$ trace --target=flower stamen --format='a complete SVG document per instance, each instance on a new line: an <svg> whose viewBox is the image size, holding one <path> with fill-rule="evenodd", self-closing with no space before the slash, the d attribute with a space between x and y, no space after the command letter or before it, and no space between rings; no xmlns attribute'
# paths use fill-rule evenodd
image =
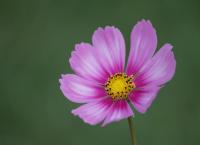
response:
<svg viewBox="0 0 200 145"><path fill-rule="evenodd" d="M136 87L133 81L133 76L129 76L124 73L117 73L114 75L110 76L105 84L105 89L107 93L110 97L112 97L113 100L128 99L128 94Z"/></svg>

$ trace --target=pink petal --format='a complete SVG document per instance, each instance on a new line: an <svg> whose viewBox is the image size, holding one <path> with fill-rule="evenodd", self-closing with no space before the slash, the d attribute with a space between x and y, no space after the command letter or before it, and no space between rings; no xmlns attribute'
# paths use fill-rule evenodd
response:
<svg viewBox="0 0 200 145"><path fill-rule="evenodd" d="M95 101L99 99L101 99L106 95L104 90L103 90L102 86L98 85L97 84L93 82L80 77L76 75L70 74L65 74L67 75L62 75L62 78L58 81L60 81L60 88L65 96L66 97L70 100L70 101L78 103L83 103L88 102Z"/></svg>
<svg viewBox="0 0 200 145"><path fill-rule="evenodd" d="M138 71L153 55L157 46L157 37L156 32L151 23L148 19L148 21L142 20L135 25L131 33L131 46L128 61L126 71L128 75L136 74Z"/></svg>
<svg viewBox="0 0 200 145"><path fill-rule="evenodd" d="M84 122L89 124L91 125L95 125L103 121L107 114L108 114L108 110L112 104L112 102L113 102L111 98L105 98L107 99L102 99L104 100L88 103L79 107L79 108L72 110L72 113L75 115L80 117Z"/></svg>
<svg viewBox="0 0 200 145"><path fill-rule="evenodd" d="M70 64L72 68L76 73L77 74L89 80L92 80L99 83L104 84L107 79L109 75L106 72L101 65L98 60L100 59L104 59L103 56L100 56L96 55L95 48L89 44L85 43L80 43L82 44L77 44L75 47L75 51L73 51L70 60Z"/></svg>
<svg viewBox="0 0 200 145"><path fill-rule="evenodd" d="M92 39L93 44L96 49L97 53L97 57L98 57L100 62L104 68L109 74L113 74L117 72L123 72L124 68L125 60L125 43L122 35L120 31L117 28L108 26L104 28L106 29L100 28L98 28L94 33Z"/></svg>
<svg viewBox="0 0 200 145"><path fill-rule="evenodd" d="M175 72L176 64L176 60L175 60L173 52L171 51L172 49L172 45L168 44L165 44L153 57L141 70L138 74L135 81L137 87L143 86L146 85L150 85L159 86L164 84L170 80L173 76Z"/></svg>
<svg viewBox="0 0 200 145"><path fill-rule="evenodd" d="M164 84L170 80L173 76L175 72L176 63L173 52L171 51L173 47L169 44L165 44L153 57L152 59L148 61L145 65L140 71L136 77L134 81L138 90L133 91L129 97L132 103L137 110L142 113L145 113L152 103L156 96L160 88L160 86Z"/></svg>
<svg viewBox="0 0 200 145"><path fill-rule="evenodd" d="M160 88L158 87L153 87L147 86L149 87L141 88L140 90L136 90L132 92L129 96L129 98L131 102L134 106L138 112L143 113L145 113L147 110L151 105L154 99L155 99L158 92Z"/></svg>
<svg viewBox="0 0 200 145"><path fill-rule="evenodd" d="M132 109L131 109L126 100L121 100L113 102L112 106L109 108L108 113L106 117L105 121L104 121L102 126L104 126L112 122L119 121L123 119L127 118L133 115Z"/></svg>

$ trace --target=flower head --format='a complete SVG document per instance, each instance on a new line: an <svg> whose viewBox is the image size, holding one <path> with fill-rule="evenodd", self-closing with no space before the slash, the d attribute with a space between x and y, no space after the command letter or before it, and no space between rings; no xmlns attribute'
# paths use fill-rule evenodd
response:
<svg viewBox="0 0 200 145"><path fill-rule="evenodd" d="M156 54L155 52L157 45L157 39L156 32L150 21L142 20L135 25L131 33L131 42L130 51L126 68L125 67L125 44L124 39L121 33L117 28L108 26L104 28L98 28L94 33L92 37L92 44L84 43L77 44L74 51L72 53L69 62L75 74L70 74L62 75L60 82L60 87L64 95L71 101L77 103L85 103L78 108L71 111L73 114L78 116L85 122L91 125L95 125L102 122L103 126L109 123L127 118L133 115L133 111L130 107L129 102L133 105L135 109L141 113L145 113L152 103L161 87L172 78L175 72L176 63L172 49L172 45L168 44L164 44Z"/></svg>

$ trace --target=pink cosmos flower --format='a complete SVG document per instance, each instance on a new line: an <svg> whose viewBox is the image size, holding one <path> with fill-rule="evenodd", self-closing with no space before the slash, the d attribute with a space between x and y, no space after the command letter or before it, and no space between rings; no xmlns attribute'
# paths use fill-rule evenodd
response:
<svg viewBox="0 0 200 145"><path fill-rule="evenodd" d="M161 87L172 78L175 72L176 62L172 49L172 45L167 43L162 46L159 51L155 53L157 45L157 39L156 32L150 21L142 20L135 25L131 33L131 40L130 51L126 68L125 67L125 56L126 52L124 39L118 28L108 26L104 28L98 28L94 33L92 37L92 44L86 43L81 43L76 45L69 61L71 66L75 73L76 74L64 74L60 80L60 88L65 96L71 101L77 103L85 103L78 108L71 111L73 114L78 116L85 122L91 125L95 125L102 122L103 127L104 126L109 123L127 118L134 115L129 103L133 105L135 109L141 113L145 113L152 103Z"/></svg>

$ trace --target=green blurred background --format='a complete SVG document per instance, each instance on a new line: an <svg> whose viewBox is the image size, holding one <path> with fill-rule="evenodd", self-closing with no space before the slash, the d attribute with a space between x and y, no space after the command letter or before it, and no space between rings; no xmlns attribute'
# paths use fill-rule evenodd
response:
<svg viewBox="0 0 200 145"><path fill-rule="evenodd" d="M166 87L161 90L156 100L147 113L143 115L136 113L135 121L138 145L200 145L200 97L198 93L199 89L200 59L200 1L196 0L145 0L130 0L126 1L118 0L104 0L99 1L91 0L27 0L0 0L0 99L0 145L99 145L130 145L130 138L128 130L127 120L111 124L103 128L99 126L89 126L77 117L75 117L70 113L71 109L75 108L79 105L70 102L66 100L59 89L59 85L58 80L61 73L71 73L68 60L75 44L82 41L91 42L91 35L98 26L113 25L119 28L126 38L127 48L129 48L129 39L130 32L134 24L143 18L151 20L157 31L158 37L158 48L166 42L171 42L174 46L174 51L177 61L177 68L175 77Z"/></svg>

